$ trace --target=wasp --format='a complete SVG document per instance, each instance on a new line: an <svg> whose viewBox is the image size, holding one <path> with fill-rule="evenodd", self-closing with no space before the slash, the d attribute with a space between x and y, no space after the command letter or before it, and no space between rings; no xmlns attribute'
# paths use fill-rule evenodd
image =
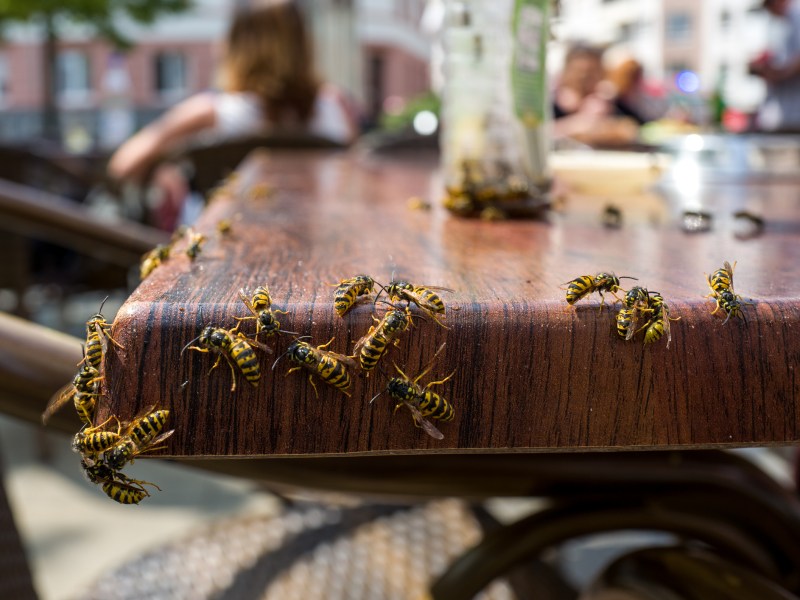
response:
<svg viewBox="0 0 800 600"><path fill-rule="evenodd" d="M192 261L201 253L203 243L206 241L206 236L191 229L188 230L189 238L189 244L185 252Z"/></svg>
<svg viewBox="0 0 800 600"><path fill-rule="evenodd" d="M630 308L624 307L617 313L616 322L617 333L626 340L630 340L634 336L635 331L637 308Z"/></svg>
<svg viewBox="0 0 800 600"><path fill-rule="evenodd" d="M98 484L113 480L115 472L101 461L97 461L92 458L85 456L81 459L80 464L84 474L91 483Z"/></svg>
<svg viewBox="0 0 800 600"><path fill-rule="evenodd" d="M137 504L150 495L144 486L149 485L160 491L160 487L154 483L130 478L99 461L83 458L80 463L84 474L90 482L100 485L108 497L123 504Z"/></svg>
<svg viewBox="0 0 800 600"><path fill-rule="evenodd" d="M626 340L631 340L637 331L636 324L639 314L647 312L652 313L653 309L649 307L650 301L650 293L644 288L640 286L635 286L627 291L622 301L624 305L617 314L616 321L617 333Z"/></svg>
<svg viewBox="0 0 800 600"><path fill-rule="evenodd" d="M92 316L86 323L86 339L85 352L83 361L87 362L96 369L99 369L104 355L107 351L109 340L120 349L125 349L118 341L114 339L110 332L112 325L108 323L101 312L104 305L108 298L108 296L102 301L98 313Z"/></svg>
<svg viewBox="0 0 800 600"><path fill-rule="evenodd" d="M172 248L171 244L159 244L153 249L146 253L142 258L140 265L140 279L143 280L147 278L154 270L170 257Z"/></svg>
<svg viewBox="0 0 800 600"><path fill-rule="evenodd" d="M135 417L131 422L127 424L124 433L119 437L118 441L109 448L104 456L104 463L115 472L121 470L128 462L132 462L138 455L160 448L160 444L173 434L175 430L170 430L162 433L169 416L169 410L154 410L150 407Z"/></svg>
<svg viewBox="0 0 800 600"><path fill-rule="evenodd" d="M97 426L89 427L84 426L75 436L73 440L72 447L74 451L78 452L83 456L95 456L107 450L119 442L121 426L117 420L117 432L101 430L110 421L117 418L112 416L103 423Z"/></svg>
<svg viewBox="0 0 800 600"><path fill-rule="evenodd" d="M347 366L354 367L352 358L325 349L336 339L332 338L325 344L315 347L301 340L296 340L292 343L284 354L299 365L290 369L287 374L304 368L310 371L308 378L318 398L318 391L313 379L314 374L318 375L324 382L338 389L346 395L350 396L348 390L352 382ZM273 365L273 370L280 357L280 356Z"/></svg>
<svg viewBox="0 0 800 600"><path fill-rule="evenodd" d="M566 300L569 305L573 305L586 296L593 292L598 292L601 297L601 302L600 309L604 306L605 298L603 292L607 292L611 294L618 300L619 300L615 293L620 290L620 279L637 279L632 277L622 276L618 277L612 273L601 272L594 275L583 275L561 285L567 286L566 293Z"/></svg>
<svg viewBox="0 0 800 600"><path fill-rule="evenodd" d="M337 286L334 295L334 308L337 314L341 317L349 311L355 303L358 297L370 294L374 291L375 281L371 276L362 274L351 278L342 280L337 284L329 284Z"/></svg>
<svg viewBox="0 0 800 600"><path fill-rule="evenodd" d="M437 419L443 422L448 422L453 420L455 413L453 406L445 398L431 390L432 386L443 384L455 375L455 370L442 380L430 382L423 387L419 385L419 381L430 371L436 358L447 344L443 343L424 370L413 380L408 376L395 364L395 368L400 376L391 378L388 383L385 391L396 401L395 412L404 405L408 408L412 415L416 426L422 428L432 437L436 439L443 439L443 435L427 418ZM379 393L371 399L371 403L381 394Z"/></svg>
<svg viewBox="0 0 800 600"><path fill-rule="evenodd" d="M650 300L650 307L653 312L651 318L646 326L644 344L654 343L659 340L662 336L666 335L668 348L671 340L670 325L670 321L678 320L680 317L674 318L669 316L669 309L662 296L657 293L652 293Z"/></svg>
<svg viewBox="0 0 800 600"><path fill-rule="evenodd" d="M132 480L126 477L120 480L120 474L116 473L113 479L102 483L102 490L108 497L121 504L138 504L146 497L150 496L149 492L142 485L150 482L141 482L137 480ZM149 484L160 490L155 484Z"/></svg>
<svg viewBox="0 0 800 600"><path fill-rule="evenodd" d="M187 349L193 350L205 353L213 353L218 355L216 361L210 370L209 374L217 367L223 358L227 361L232 373L231 393L236 390L236 369L238 368L250 384L254 387L258 386L261 374L257 357L251 343L271 353L272 350L266 346L248 338L240 332L236 333L219 327L207 326L202 331L200 335L191 341L182 349L181 354ZM200 346L191 346L196 341Z"/></svg>
<svg viewBox="0 0 800 600"><path fill-rule="evenodd" d="M373 370L391 342L397 343L396 336L407 329L411 322L410 312L407 310L389 309L380 320L372 318L377 324L370 327L369 332L356 342L353 355L358 357L362 370L367 371Z"/></svg>
<svg viewBox="0 0 800 600"><path fill-rule="evenodd" d="M71 382L59 389L50 399L42 415L42 421L45 425L54 414L69 401L73 402L79 417L86 424L91 426L94 416L94 410L98 396L98 382L102 379L97 368L85 362Z"/></svg>
<svg viewBox="0 0 800 600"><path fill-rule="evenodd" d="M271 305L271 299L268 287L266 285L257 287L251 299L249 299L243 289L239 289L239 296L253 316L246 317L233 317L239 321L249 320L253 319L256 320L256 338L263 330L269 338L279 332L291 334L295 332L281 331L280 324L275 315L276 313L283 314L288 314L288 312L272 308Z"/></svg>
<svg viewBox="0 0 800 600"><path fill-rule="evenodd" d="M627 308L638 308L647 307L650 301L650 295L648 290L640 286L635 286L628 290L623 299L623 305Z"/></svg>
<svg viewBox="0 0 800 600"><path fill-rule="evenodd" d="M734 294L733 291L723 290L716 298L717 306L712 314L716 312L720 307L727 314L726 318L723 324L727 322L732 317L743 317L742 308L742 304L749 304L751 303L741 301L741 296Z"/></svg>
<svg viewBox="0 0 800 600"><path fill-rule="evenodd" d="M232 223L230 219L222 219L217 222L216 228L218 233L223 236L230 234L232 229Z"/></svg>
<svg viewBox="0 0 800 600"><path fill-rule="evenodd" d="M733 273L736 263L736 261L732 267L729 262L725 261L722 268L715 271L711 276L707 276L708 283L713 293L705 297L708 297L714 294L720 294L724 291L733 291Z"/></svg>
<svg viewBox="0 0 800 600"><path fill-rule="evenodd" d="M440 325L445 326L436 316L445 314L445 304L436 291L455 292L451 288L442 287L415 285L405 280L392 280L385 289L390 301L406 301L407 305L414 304L424 311Z"/></svg>
<svg viewBox="0 0 800 600"><path fill-rule="evenodd" d="M742 304L751 304L742 300L742 296L735 294L733 283L733 273L736 263L735 261L732 267L729 262L725 261L722 268L715 271L711 276L707 276L708 284L712 291L705 297L711 297L715 300L717 305L711 314L715 313L721 308L727 315L723 324L727 322L731 317L738 317L743 316L742 311Z"/></svg>

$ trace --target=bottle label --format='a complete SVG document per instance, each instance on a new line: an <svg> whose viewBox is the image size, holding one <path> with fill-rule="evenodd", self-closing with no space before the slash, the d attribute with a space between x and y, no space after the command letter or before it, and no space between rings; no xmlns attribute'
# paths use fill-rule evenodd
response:
<svg viewBox="0 0 800 600"><path fill-rule="evenodd" d="M515 113L525 127L532 128L541 125L544 121L546 108L548 104L546 82L546 50L549 16L548 12L550 0L515 0L512 24L514 44L511 78Z"/></svg>

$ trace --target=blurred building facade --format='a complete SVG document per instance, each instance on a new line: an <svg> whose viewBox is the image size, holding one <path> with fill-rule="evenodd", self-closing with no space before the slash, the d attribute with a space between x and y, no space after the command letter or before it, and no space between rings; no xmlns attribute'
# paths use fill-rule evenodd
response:
<svg viewBox="0 0 800 600"><path fill-rule="evenodd" d="M120 27L137 45L127 53L118 53L106 42L93 38L90 32L78 26L66 27L59 46L56 68L56 87L64 140L75 150L99 146L110 147L184 97L215 87L215 60L234 8L241 1L195 0L195 7L184 14L164 17L149 28L121 22ZM366 121L373 120L388 97L411 97L429 89L429 43L418 27L425 0L301 0L316 41L319 70L324 78L343 88L364 110ZM44 91L40 74L43 49L41 32L35 25L10 26L5 42L0 47L0 140L24 140L41 135Z"/></svg>
<svg viewBox="0 0 800 600"><path fill-rule="evenodd" d="M760 80L747 74L747 64L766 46L768 17L759 0L660 0L561 0L561 12L554 31L559 43L552 61L558 61L569 42L583 41L605 45L617 50L629 52L644 65L647 76L673 85L678 74L687 70L697 74L699 83L697 94L708 96L721 86L728 104L744 110L754 109L763 97L764 89Z"/></svg>

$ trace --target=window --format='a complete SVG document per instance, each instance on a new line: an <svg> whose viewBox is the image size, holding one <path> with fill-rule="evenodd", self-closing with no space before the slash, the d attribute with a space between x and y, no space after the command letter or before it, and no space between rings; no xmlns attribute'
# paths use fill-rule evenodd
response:
<svg viewBox="0 0 800 600"><path fill-rule="evenodd" d="M666 39L673 41L688 40L691 35L692 24L690 15L686 13L673 13L667 16L666 23Z"/></svg>
<svg viewBox="0 0 800 600"><path fill-rule="evenodd" d="M90 62L87 53L77 50L64 50L58 54L56 64L56 90L59 100L69 103L85 101L89 99L91 91Z"/></svg>
<svg viewBox="0 0 800 600"><path fill-rule="evenodd" d="M185 94L188 89L188 77L187 60L185 54L175 51L157 53L155 60L155 88L158 94L166 97L181 96Z"/></svg>
<svg viewBox="0 0 800 600"><path fill-rule="evenodd" d="M1 103L8 99L10 88L10 76L8 62L7 58L4 54L0 53L0 103Z"/></svg>

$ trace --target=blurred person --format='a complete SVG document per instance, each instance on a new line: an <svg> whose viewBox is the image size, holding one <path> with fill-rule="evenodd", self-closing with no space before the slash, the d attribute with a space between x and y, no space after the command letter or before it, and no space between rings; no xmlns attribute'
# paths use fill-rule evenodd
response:
<svg viewBox="0 0 800 600"><path fill-rule="evenodd" d="M633 57L627 57L609 70L607 78L614 87L614 103L616 111L620 114L632 118L640 125L644 124L662 117L666 110L663 94L663 90L659 92L645 81L643 65Z"/></svg>
<svg viewBox="0 0 800 600"><path fill-rule="evenodd" d="M273 131L304 131L345 144L352 142L358 133L355 112L340 91L319 79L314 69L312 40L307 33L301 12L293 1L254 2L251 7L237 9L224 46L220 73L222 91L201 93L182 101L121 145L108 161L108 173L117 180L145 184L153 168L165 155L202 135L217 139L226 139ZM156 199L155 225L169 230L175 227L189 190L185 174L175 165L161 164L149 179L161 198Z"/></svg>
<svg viewBox="0 0 800 600"><path fill-rule="evenodd" d="M603 62L603 48L582 44L578 44L568 49L562 72L553 91L553 133L555 138L569 137L590 145L622 145L635 141L638 134L637 121L625 115L616 104L615 88L606 78Z"/></svg>
<svg viewBox="0 0 800 600"><path fill-rule="evenodd" d="M773 32L770 36L770 47L749 63L749 72L764 79L767 89L766 96L758 111L755 125L760 129L768 131L800 131L800 6L794 0L764 0L763 6L773 18Z"/></svg>

